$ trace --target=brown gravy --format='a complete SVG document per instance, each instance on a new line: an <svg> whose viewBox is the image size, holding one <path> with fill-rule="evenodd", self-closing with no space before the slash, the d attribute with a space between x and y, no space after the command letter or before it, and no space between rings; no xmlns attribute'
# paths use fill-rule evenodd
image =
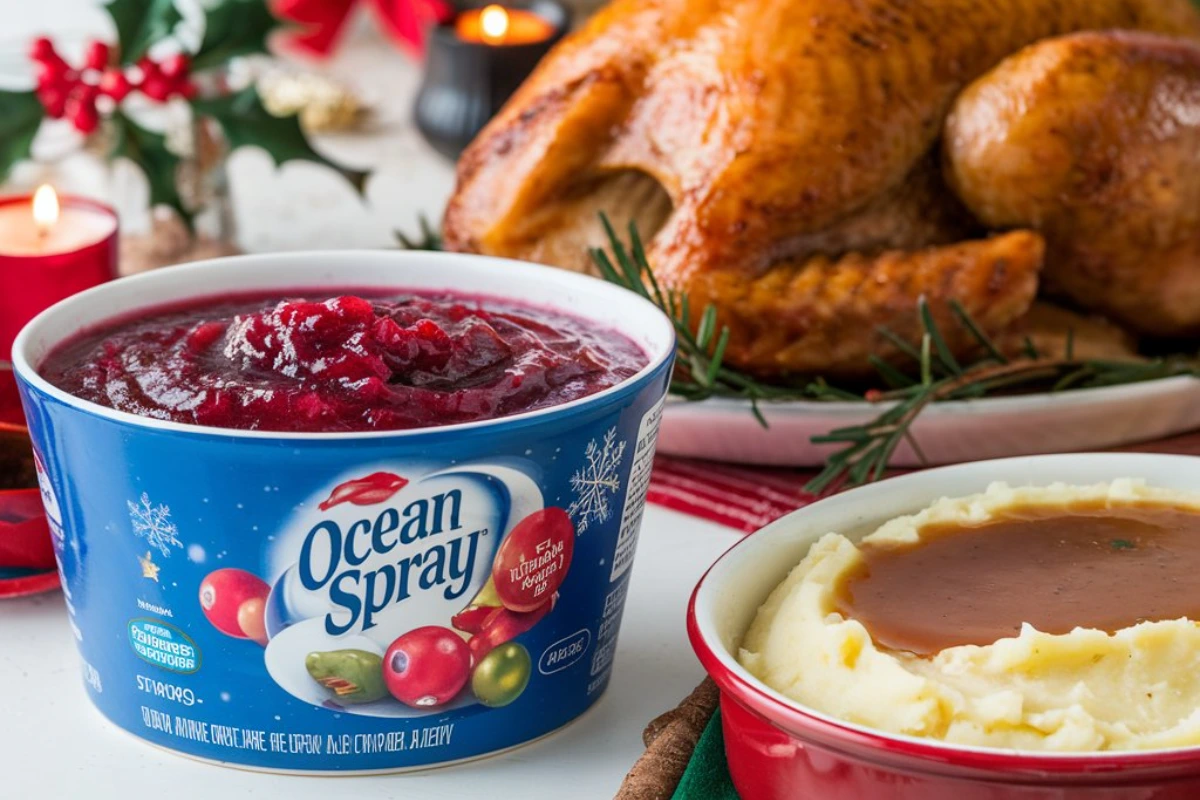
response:
<svg viewBox="0 0 1200 800"><path fill-rule="evenodd" d="M977 526L949 524L921 528L921 542L913 545L862 545L864 564L845 576L835 591L837 611L864 624L877 645L924 656L961 644L987 645L1017 634L1025 621L1045 633L1064 634L1079 626L1112 632L1139 622L1187 618L1200 621L1200 512L1164 505L1091 506L1013 508L1002 517Z"/></svg>

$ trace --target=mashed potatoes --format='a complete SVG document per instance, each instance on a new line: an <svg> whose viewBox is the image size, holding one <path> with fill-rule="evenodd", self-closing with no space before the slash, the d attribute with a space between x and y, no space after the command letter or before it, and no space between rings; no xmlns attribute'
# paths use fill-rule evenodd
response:
<svg viewBox="0 0 1200 800"><path fill-rule="evenodd" d="M835 591L843 577L862 565L863 553L842 534L826 534L763 605L745 637L738 659L748 670L772 688L809 707L847 721L893 733L935 738L959 744L1046 751L1136 750L1200 744L1200 626L1187 619L1139 623L1111 633L1081 627L1060 636L1043 633L1026 624L1018 635L983 646L952 646L926 658L877 646L862 623L837 613ZM1006 509L1094 502L1100 504L1167 504L1200 512L1200 494L1149 488L1139 481L1121 480L1106 485L1011 488L997 483L979 496L942 500L916 515L892 520L863 540L863 544L918 543L923 527L945 523L980 524L1002 515Z"/></svg>

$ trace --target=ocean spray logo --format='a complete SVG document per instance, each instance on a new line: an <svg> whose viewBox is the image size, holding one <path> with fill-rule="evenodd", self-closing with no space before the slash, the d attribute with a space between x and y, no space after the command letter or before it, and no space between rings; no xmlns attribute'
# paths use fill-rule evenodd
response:
<svg viewBox="0 0 1200 800"><path fill-rule="evenodd" d="M396 638L423 626L446 626L490 577L497 547L517 523L544 508L543 494L524 463L515 461L504 464L467 463L435 470L410 463L377 465L386 472L370 474L370 467L345 474L303 504L266 553L270 588L264 622L269 637L264 662L271 679L293 696L312 705L330 707L330 691L314 680L305 663L313 652L360 651L381 658ZM337 707L345 713L395 718L428 714L385 697L379 701Z"/></svg>
<svg viewBox="0 0 1200 800"><path fill-rule="evenodd" d="M401 510L386 508L375 516L357 519L344 529L335 520L322 520L312 527L302 545L298 566L299 583L309 591L327 591L332 610L325 617L324 630L335 636L354 630L366 631L377 625L376 616L391 605L407 601L415 592L441 588L445 600L459 599L467 592L476 565L480 539L490 533L486 527L468 531L462 523L463 492L457 488L410 502ZM389 555L399 547L404 555L370 570L363 567L376 556Z"/></svg>

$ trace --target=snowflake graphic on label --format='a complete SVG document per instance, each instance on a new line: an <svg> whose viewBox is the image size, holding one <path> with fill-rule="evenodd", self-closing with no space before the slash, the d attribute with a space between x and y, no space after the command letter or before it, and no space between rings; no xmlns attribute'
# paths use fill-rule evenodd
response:
<svg viewBox="0 0 1200 800"><path fill-rule="evenodd" d="M170 510L168 506L160 504L156 506L152 505L147 493L143 492L138 503L127 501L131 522L135 535L144 537L150 546L157 549L167 558L170 554L170 546L182 547L183 543L177 538L178 532L177 526L170 519Z"/></svg>
<svg viewBox="0 0 1200 800"><path fill-rule="evenodd" d="M586 531L590 523L603 523L613 515L610 501L620 488L619 470L626 447L626 442L616 442L617 431L615 426L605 433L602 443L592 439L584 452L586 463L571 476L570 484L576 498L568 507L567 511L575 522L578 534Z"/></svg>

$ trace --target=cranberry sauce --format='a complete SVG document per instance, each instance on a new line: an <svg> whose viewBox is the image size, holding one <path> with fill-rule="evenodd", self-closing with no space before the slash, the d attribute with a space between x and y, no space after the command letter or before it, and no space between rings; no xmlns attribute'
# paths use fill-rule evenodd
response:
<svg viewBox="0 0 1200 800"><path fill-rule="evenodd" d="M649 359L629 338L567 315L498 300L445 295L383 295L361 292L344 296L279 300L279 295L205 299L189 305L156 310L88 332L56 348L40 367L49 382L78 398L145 417L224 428L275 431L329 432L410 429L491 419L565 403L607 389L634 375Z"/></svg>

